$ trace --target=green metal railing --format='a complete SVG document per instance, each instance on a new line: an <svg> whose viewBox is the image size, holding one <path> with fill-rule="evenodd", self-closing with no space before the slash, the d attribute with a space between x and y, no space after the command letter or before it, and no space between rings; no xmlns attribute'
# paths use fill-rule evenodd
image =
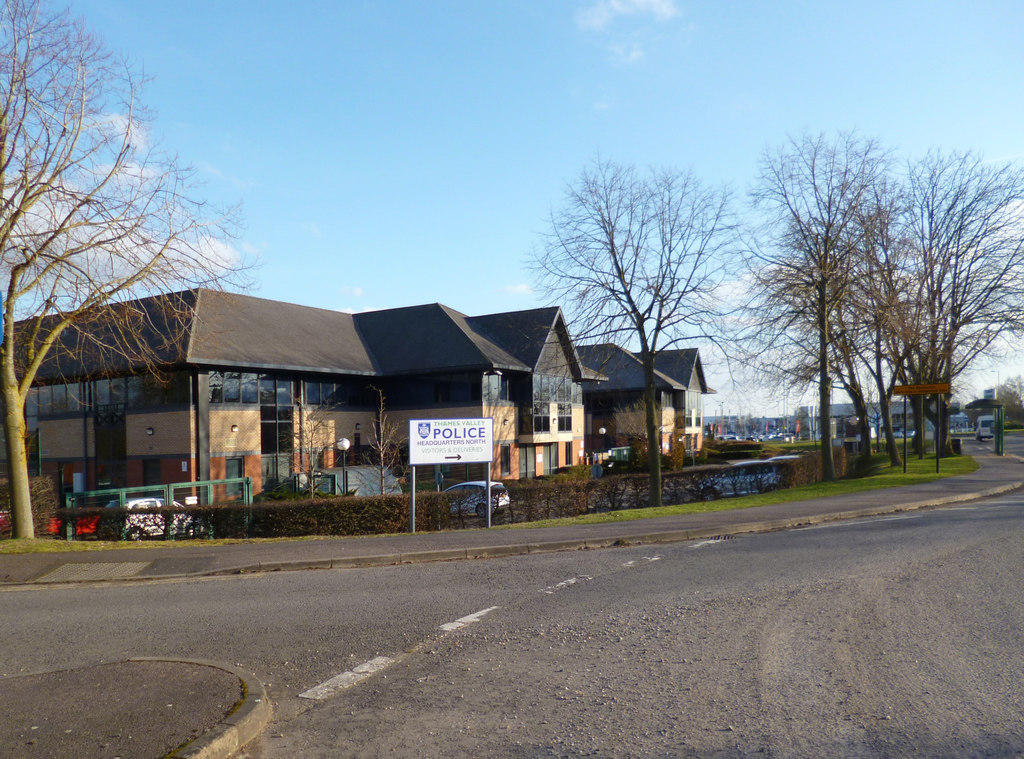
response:
<svg viewBox="0 0 1024 759"><path fill-rule="evenodd" d="M217 480L193 481L156 485L66 493L64 497L64 509L107 507L125 509L131 501L142 499L159 499L164 507L180 504L186 508L193 506L207 506L219 501L239 501L246 505L253 504L253 485L250 477ZM76 536L76 518L65 519L64 535L67 540L74 540ZM175 539L176 530L171 528L174 520L165 520L164 538L171 540ZM126 519L120 529L122 539L127 537L131 520ZM145 513L137 515L141 518Z"/></svg>

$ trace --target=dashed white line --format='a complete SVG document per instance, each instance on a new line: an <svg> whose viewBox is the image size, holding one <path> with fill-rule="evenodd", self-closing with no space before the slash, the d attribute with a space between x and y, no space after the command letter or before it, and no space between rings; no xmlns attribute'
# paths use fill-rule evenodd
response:
<svg viewBox="0 0 1024 759"><path fill-rule="evenodd" d="M493 606L470 615L465 616L453 622L442 624L439 628L447 632L453 631L461 628L473 623L477 622L487 614L499 608L498 606Z"/></svg>
<svg viewBox="0 0 1024 759"><path fill-rule="evenodd" d="M710 545L714 545L719 544L725 542L720 540L709 539L695 542L688 547L693 549L702 547Z"/></svg>
<svg viewBox="0 0 1024 759"><path fill-rule="evenodd" d="M396 660L385 656L379 656L346 672L340 674L300 694L298 697L315 700L323 700L340 691L350 687L395 663Z"/></svg>
<svg viewBox="0 0 1024 759"><path fill-rule="evenodd" d="M571 578L551 586L541 589L540 593L551 594L569 587L578 583L578 582L593 579L591 576L580 576Z"/></svg>
<svg viewBox="0 0 1024 759"><path fill-rule="evenodd" d="M651 562L658 561L664 557L660 555L655 555L653 556L648 556L642 557L641 561ZM635 560L631 560L626 562L621 566L627 567L634 566L639 563Z"/></svg>

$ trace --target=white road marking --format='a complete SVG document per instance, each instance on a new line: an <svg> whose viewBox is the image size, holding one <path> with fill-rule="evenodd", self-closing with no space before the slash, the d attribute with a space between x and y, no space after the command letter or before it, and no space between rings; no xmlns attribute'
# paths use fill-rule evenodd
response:
<svg viewBox="0 0 1024 759"><path fill-rule="evenodd" d="M593 576L581 576L579 577L574 577L554 585L542 589L541 592L547 594L552 594L576 584L581 581L591 580Z"/></svg>
<svg viewBox="0 0 1024 759"><path fill-rule="evenodd" d="M397 660L384 656L379 656L346 672L340 674L300 694L298 697L315 700L323 700L340 691L348 688L369 677L394 663Z"/></svg>
<svg viewBox="0 0 1024 759"><path fill-rule="evenodd" d="M711 539L707 540L698 541L689 546L691 548L696 548L723 543L725 541Z"/></svg>
<svg viewBox="0 0 1024 759"><path fill-rule="evenodd" d="M450 623L442 624L439 628L447 632L459 629L473 623L477 622L490 612L500 608L496 606L493 606L470 615L468 615Z"/></svg>
<svg viewBox="0 0 1024 759"><path fill-rule="evenodd" d="M662 555L654 555L656 556L648 557L643 557L643 560L646 561L650 562L657 561L664 557L660 556Z"/></svg>

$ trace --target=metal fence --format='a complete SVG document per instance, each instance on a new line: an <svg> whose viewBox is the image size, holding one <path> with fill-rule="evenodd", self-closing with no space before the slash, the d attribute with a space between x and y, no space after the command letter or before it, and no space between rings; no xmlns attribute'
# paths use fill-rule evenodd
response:
<svg viewBox="0 0 1024 759"><path fill-rule="evenodd" d="M212 529L210 519L190 513L190 509L228 503L250 505L253 501L252 479L238 478L67 493L64 497L65 512L57 529L66 540L73 540L85 537L135 539L161 537L169 540L209 533ZM73 514L78 510L88 510L80 516ZM103 509L111 509L109 516L104 514Z"/></svg>

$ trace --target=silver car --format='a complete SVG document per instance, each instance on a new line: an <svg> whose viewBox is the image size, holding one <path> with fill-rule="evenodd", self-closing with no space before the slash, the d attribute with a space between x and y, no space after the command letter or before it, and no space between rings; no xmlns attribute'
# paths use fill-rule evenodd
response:
<svg viewBox="0 0 1024 759"><path fill-rule="evenodd" d="M485 504L487 483L483 481L470 481L457 484L445 489L444 493L452 494L451 514L467 515L474 512L480 518L486 518ZM510 500L507 490L501 482L491 482L491 511L492 515L509 506Z"/></svg>

